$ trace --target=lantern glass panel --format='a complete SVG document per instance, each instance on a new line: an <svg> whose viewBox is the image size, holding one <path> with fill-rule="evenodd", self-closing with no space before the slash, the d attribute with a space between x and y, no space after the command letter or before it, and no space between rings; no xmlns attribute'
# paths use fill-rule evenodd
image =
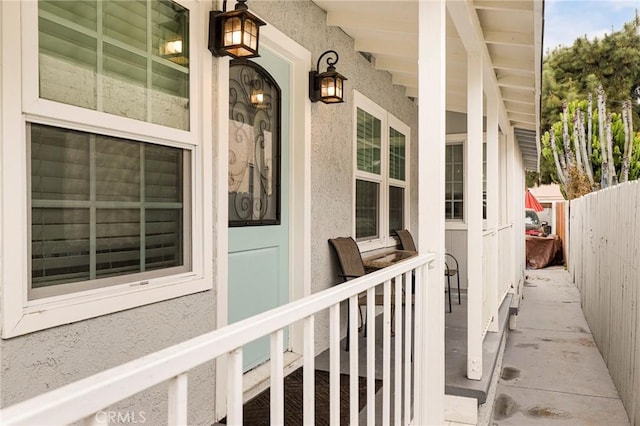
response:
<svg viewBox="0 0 640 426"><path fill-rule="evenodd" d="M322 79L321 84L321 97L331 97L336 96L336 92L335 79L332 77L326 77Z"/></svg>
<svg viewBox="0 0 640 426"><path fill-rule="evenodd" d="M224 23L224 41L223 43L224 47L227 47L240 44L242 39L242 24L240 18L236 17L228 18Z"/></svg>

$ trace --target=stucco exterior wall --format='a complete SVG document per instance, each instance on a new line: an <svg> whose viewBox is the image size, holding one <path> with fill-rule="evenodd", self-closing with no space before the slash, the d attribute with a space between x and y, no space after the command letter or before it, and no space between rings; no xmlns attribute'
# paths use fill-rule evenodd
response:
<svg viewBox="0 0 640 426"><path fill-rule="evenodd" d="M311 290L317 292L339 283L337 265L327 241L331 237L351 235L354 227L353 90L358 90L411 127L410 152L410 230L417 233L417 150L418 144L417 105L405 96L403 87L392 85L390 73L379 71L353 48L353 40L339 29L326 27L326 13L309 0L294 1L252 1L250 9L313 53L310 69L314 69L318 56L330 48L339 52L338 71L349 78L346 84L345 103L336 105L313 104L311 108L311 207ZM216 291L207 291L0 341L0 406L5 407L215 329ZM195 370L189 376L189 424L211 424L214 418L215 396L215 376L211 362ZM166 386L160 386L124 401L111 409L146 419L145 424L164 424L166 420ZM327 318L317 318L316 351L320 352L328 346ZM214 223L218 206L213 205ZM214 100L216 96L214 83L211 92Z"/></svg>
<svg viewBox="0 0 640 426"><path fill-rule="evenodd" d="M206 291L137 308L32 333L9 339L0 339L0 407L5 407L92 375L213 330L215 326L215 291ZM107 410L119 413L121 419L154 425L166 424L167 385L162 385L123 401ZM211 424L214 419L215 376L213 364L209 363L193 370L189 376L189 424ZM3 229L0 225L0 241L4 241ZM0 82L4 67L0 63ZM2 245L0 249L0 261L3 256ZM0 18L4 4L0 3ZM0 262L0 277L4 277ZM2 209L0 209L0 223L2 223Z"/></svg>
<svg viewBox="0 0 640 426"><path fill-rule="evenodd" d="M320 102L311 105L311 186L312 190L311 207L311 292L317 292L340 282L337 263L327 241L329 238L353 235L354 223L354 174L353 121L354 117L353 90L359 91L411 127L410 152L410 178L411 222L409 228L417 233L417 105L404 95L404 88L392 85L390 73L378 71L359 53L354 50L353 40L340 29L326 26L326 13L312 1L254 1L249 5L252 11L310 51L312 59L311 69L315 69L318 57L325 51L330 49L338 51L339 61L336 65L338 72L347 77L344 104L326 105ZM328 316L316 317L316 351L320 352L328 346Z"/></svg>

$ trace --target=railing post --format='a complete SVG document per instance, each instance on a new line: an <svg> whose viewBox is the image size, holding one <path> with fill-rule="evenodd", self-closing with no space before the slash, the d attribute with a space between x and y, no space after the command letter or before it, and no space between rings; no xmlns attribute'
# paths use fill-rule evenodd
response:
<svg viewBox="0 0 640 426"><path fill-rule="evenodd" d="M348 317L350 333L349 338L349 359L350 381L349 387L350 415L350 424L358 424L359 410L359 357L358 326L358 310L360 309L358 301L358 295L349 298L349 306Z"/></svg>
<svg viewBox="0 0 640 426"><path fill-rule="evenodd" d="M329 409L330 419L330 424L339 424L340 420L340 332L340 304L335 304L330 307L330 405Z"/></svg>
<svg viewBox="0 0 640 426"><path fill-rule="evenodd" d="M242 348L237 348L228 354L228 369L227 382L228 386L227 405L228 409L227 420L229 426L241 426L243 423L243 386L242 382L243 372L242 370L243 356Z"/></svg>
<svg viewBox="0 0 640 426"><path fill-rule="evenodd" d="M315 424L315 344L314 315L304 318L304 349L303 382L303 420L305 424Z"/></svg>
<svg viewBox="0 0 640 426"><path fill-rule="evenodd" d="M177 376L169 381L168 396L168 424L177 426L187 424L188 422L188 376L186 372Z"/></svg>
<svg viewBox="0 0 640 426"><path fill-rule="evenodd" d="M283 372L284 368L283 359L283 348L284 342L283 338L284 334L282 328L271 334L270 347L271 361L270 359L271 369L270 400L270 414L271 424L276 425L284 423L284 377Z"/></svg>

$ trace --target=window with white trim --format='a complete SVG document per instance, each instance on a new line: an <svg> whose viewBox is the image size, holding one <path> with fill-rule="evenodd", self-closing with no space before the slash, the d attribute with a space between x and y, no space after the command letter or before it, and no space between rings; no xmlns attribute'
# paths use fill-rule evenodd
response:
<svg viewBox="0 0 640 426"><path fill-rule="evenodd" d="M465 217L464 201L465 197L465 158L464 145L466 142L466 135L458 136L449 135L447 144L445 150L445 219L451 221L464 221ZM487 184L486 177L487 173L486 169L487 165L486 156L486 141L483 145L483 162L482 166L483 182L483 193L482 197L483 207L483 219L486 219Z"/></svg>
<svg viewBox="0 0 640 426"><path fill-rule="evenodd" d="M355 170L355 236L361 248L365 250L396 245L394 230L406 228L409 216L408 189L408 161L410 128L385 110L358 92L355 92L355 155L356 159Z"/></svg>
<svg viewBox="0 0 640 426"><path fill-rule="evenodd" d="M212 288L208 267L204 267L203 225L212 219L205 216L201 193L205 160L203 141L193 124L200 120L198 59L189 53L201 46L189 42L196 31L203 32L204 23L197 5L189 1L156 0L129 2L98 0L81 2L40 0L3 8L2 23L21 33L21 44L4 40L1 49L22 58L22 73L7 73L2 77L18 86L12 93L24 102L16 105L14 97L3 94L2 104L9 125L2 130L3 168L16 158L24 159L13 166L16 190L3 184L2 222L16 225L8 234L19 237L16 252L4 257L2 267L10 278L3 285L3 338Z"/></svg>

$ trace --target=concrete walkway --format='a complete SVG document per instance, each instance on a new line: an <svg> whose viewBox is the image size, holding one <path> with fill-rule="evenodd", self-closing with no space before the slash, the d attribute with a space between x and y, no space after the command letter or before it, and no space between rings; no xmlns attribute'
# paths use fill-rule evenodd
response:
<svg viewBox="0 0 640 426"><path fill-rule="evenodd" d="M596 346L581 308L579 291L571 281L568 272L559 267L535 271L526 271L524 296L517 319L517 327L509 333L496 392L496 397L490 425L629 425L629 420L603 360Z"/></svg>

